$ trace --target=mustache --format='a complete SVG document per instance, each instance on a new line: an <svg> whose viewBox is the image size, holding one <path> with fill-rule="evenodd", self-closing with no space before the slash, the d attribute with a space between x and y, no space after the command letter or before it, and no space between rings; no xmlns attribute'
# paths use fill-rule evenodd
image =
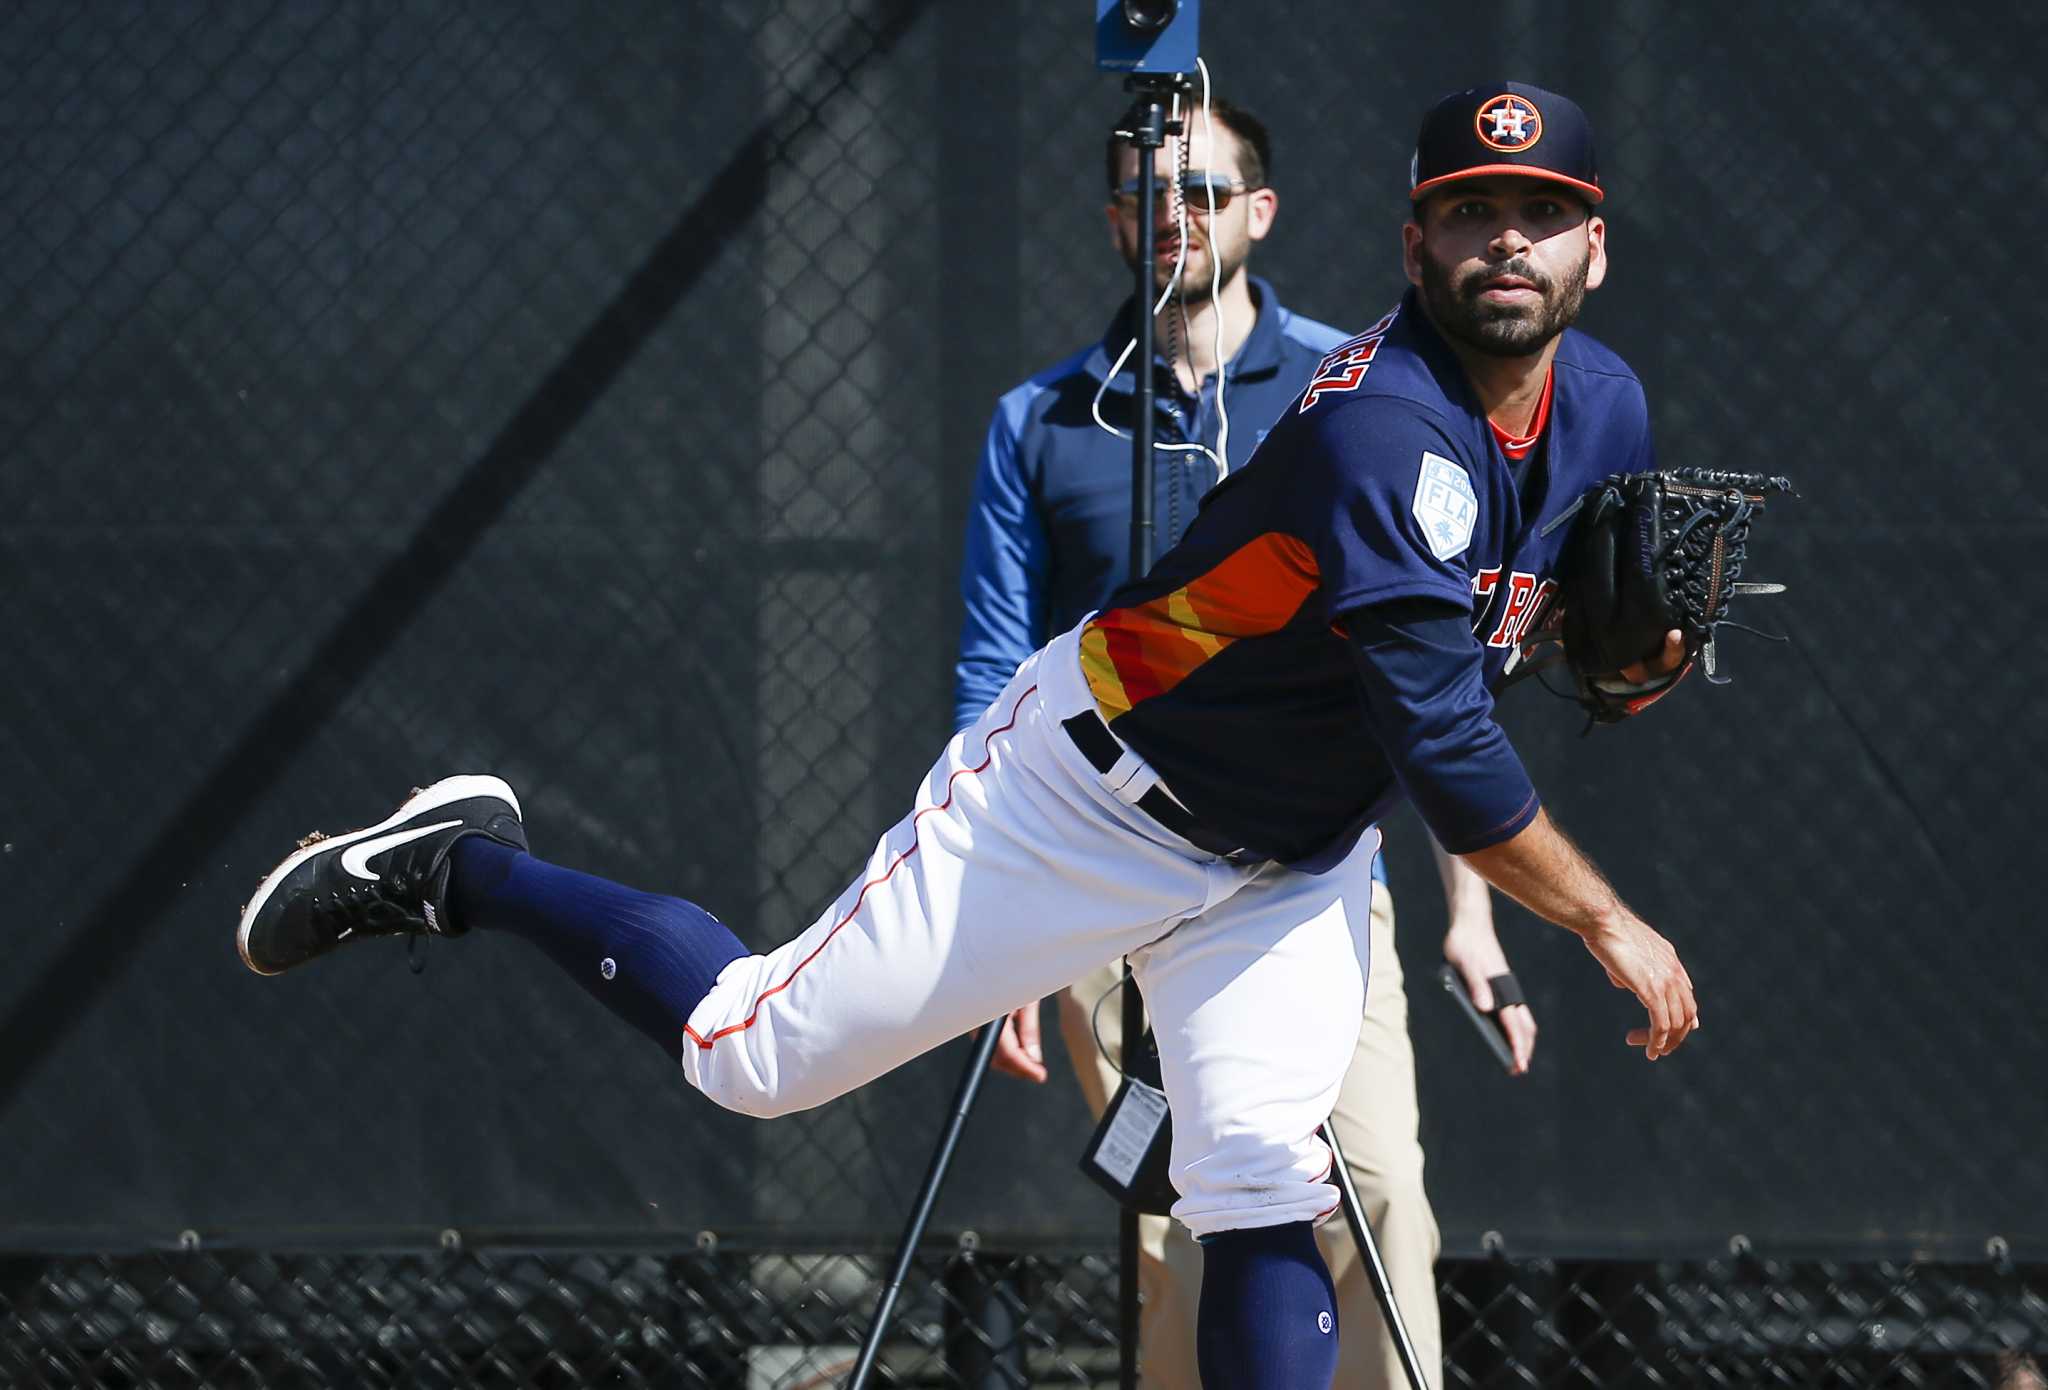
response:
<svg viewBox="0 0 2048 1390"><path fill-rule="evenodd" d="M1469 275L1458 287L1459 294L1466 299L1476 299L1488 281L1503 276L1513 276L1527 281L1541 294L1547 297L1553 288L1552 278L1527 261L1519 258L1496 265L1490 265Z"/></svg>

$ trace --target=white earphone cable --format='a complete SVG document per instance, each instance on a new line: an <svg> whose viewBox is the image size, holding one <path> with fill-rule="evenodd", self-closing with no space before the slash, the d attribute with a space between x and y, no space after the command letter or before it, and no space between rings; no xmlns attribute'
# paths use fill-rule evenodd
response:
<svg viewBox="0 0 2048 1390"><path fill-rule="evenodd" d="M1198 442L1154 444L1158 451L1201 453L1215 465L1218 482L1228 475L1227 451L1229 424L1224 398L1226 371L1222 357L1223 329L1220 299L1220 264L1212 237L1216 213L1214 184L1205 185L1210 233L1211 305L1214 322L1214 350L1217 361L1217 400L1220 425L1216 450ZM1174 200L1178 213L1175 262L1171 275L1150 310L1156 318L1179 291L1188 241L1188 215L1184 196ZM1136 349L1135 337L1124 346L1099 385L1091 402L1091 415L1098 426L1119 439L1130 440L1132 435L1106 421L1100 406L1109 385ZM1203 86L1202 116L1204 136L1214 150L1210 79L1205 61L1196 59ZM1180 96L1176 93L1172 110L1178 117ZM1186 325L1184 297L1179 306ZM1142 255L1150 248L1139 248Z"/></svg>

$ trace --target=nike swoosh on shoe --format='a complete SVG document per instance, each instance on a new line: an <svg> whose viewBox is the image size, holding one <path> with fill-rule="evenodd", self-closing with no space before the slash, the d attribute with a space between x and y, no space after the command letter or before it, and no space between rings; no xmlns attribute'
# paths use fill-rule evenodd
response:
<svg viewBox="0 0 2048 1390"><path fill-rule="evenodd" d="M353 876L369 882L379 882L380 875L370 870L368 861L376 855L398 847L409 842L462 824L460 817L425 826L408 828L352 844L342 851L340 862L344 870Z"/></svg>

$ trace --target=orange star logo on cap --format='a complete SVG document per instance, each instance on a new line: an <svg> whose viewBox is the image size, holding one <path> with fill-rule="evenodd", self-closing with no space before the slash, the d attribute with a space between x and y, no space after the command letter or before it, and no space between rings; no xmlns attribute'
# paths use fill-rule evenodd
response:
<svg viewBox="0 0 2048 1390"><path fill-rule="evenodd" d="M1534 146L1541 137L1543 125L1541 114L1528 99L1509 93L1503 93L1481 104L1475 116L1475 129L1480 141L1494 150L1511 153L1525 151Z"/></svg>

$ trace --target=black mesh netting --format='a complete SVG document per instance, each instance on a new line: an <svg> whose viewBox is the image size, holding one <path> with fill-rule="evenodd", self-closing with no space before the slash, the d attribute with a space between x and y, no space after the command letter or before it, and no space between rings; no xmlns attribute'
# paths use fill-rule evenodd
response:
<svg viewBox="0 0 2048 1390"><path fill-rule="evenodd" d="M694 1248L700 1229L815 1252L871 1280L909 1202L961 1057L950 1048L824 1109L764 1127L715 1111L515 942L345 953L306 980L249 977L228 940L241 898L295 835L375 815L416 781L485 766L515 782L542 853L707 902L756 945L792 934L854 870L947 731L960 520L994 396L1100 333L1122 291L1100 221L1100 139L1122 104L1079 7L916 0L20 3L1 12L0 588L10 659L1 692L0 1246L127 1249L190 1229L249 1242L451 1227ZM1678 1059L1645 1069L1619 1043L1630 1012L1568 939L1507 911L1502 930L1544 1028L1534 1076L1499 1079L1440 999L1413 1005L1432 1195L1452 1254L1505 1233L1512 1336L1484 1292L1491 1264L1453 1265L1449 1288L1479 1312L1453 1360L1559 1385L1595 1343L1692 1359L1710 1384L1831 1384L1897 1362L1886 1384L1986 1383L2039 1299L1940 1258L2048 1258L2048 1148L2026 795L2045 756L2028 614L2048 590L2027 559L2045 530L2029 276L2048 18L2014 4L1321 6L1209 0L1201 45L1218 84L1273 126L1283 215L1255 263L1296 309L1358 328L1400 293L1395 231L1415 117L1439 93L1502 72L1573 93L1600 129L1613 269L1585 320L1644 376L1665 460L1791 474L1805 496L1771 510L1751 563L1792 593L1746 614L1794 642L1727 641L1732 688L1684 691L1645 722L1578 741L1570 710L1526 689L1504 715L1549 804L1689 960L1705 1027ZM1 1345L51 1383L515 1379L521 1326L665 1365L684 1352L745 1385L747 1348L849 1341L841 1322L802 1332L758 1265L716 1255L391 1257L216 1254L11 1262ZM934 1228L1031 1251L1032 1366L1091 1376L1103 1351L1105 1206L1072 1168L1089 1121L1070 1086L1006 1087L973 1123ZM1429 979L1441 917L1415 822L1388 830L1409 980ZM1736 1236L1845 1263L1703 1267ZM579 1383L534 1330L526 1375ZM692 1300L711 1265L738 1310ZM677 1316L632 1322L643 1296Z"/></svg>
<svg viewBox="0 0 2048 1390"><path fill-rule="evenodd" d="M709 1240L684 1253L467 1251L451 1236L443 1251L330 1254L189 1250L168 1253L17 1258L0 1261L0 1369L13 1383L43 1386L683 1386L722 1390L803 1390L841 1383L855 1359L877 1283L870 1264L844 1254L729 1249ZM1826 1387L1830 1390L1914 1386L2040 1390L2039 1357L2048 1353L2048 1288L2041 1271L2002 1264L1846 1267L1826 1262L1583 1263L1477 1259L1446 1262L1442 1272L1447 1386L1588 1389L1613 1386ZM881 1385L974 1387L1091 1386L1115 1383L1114 1276L1099 1256L996 1253L970 1244L921 1257L877 1369Z"/></svg>

